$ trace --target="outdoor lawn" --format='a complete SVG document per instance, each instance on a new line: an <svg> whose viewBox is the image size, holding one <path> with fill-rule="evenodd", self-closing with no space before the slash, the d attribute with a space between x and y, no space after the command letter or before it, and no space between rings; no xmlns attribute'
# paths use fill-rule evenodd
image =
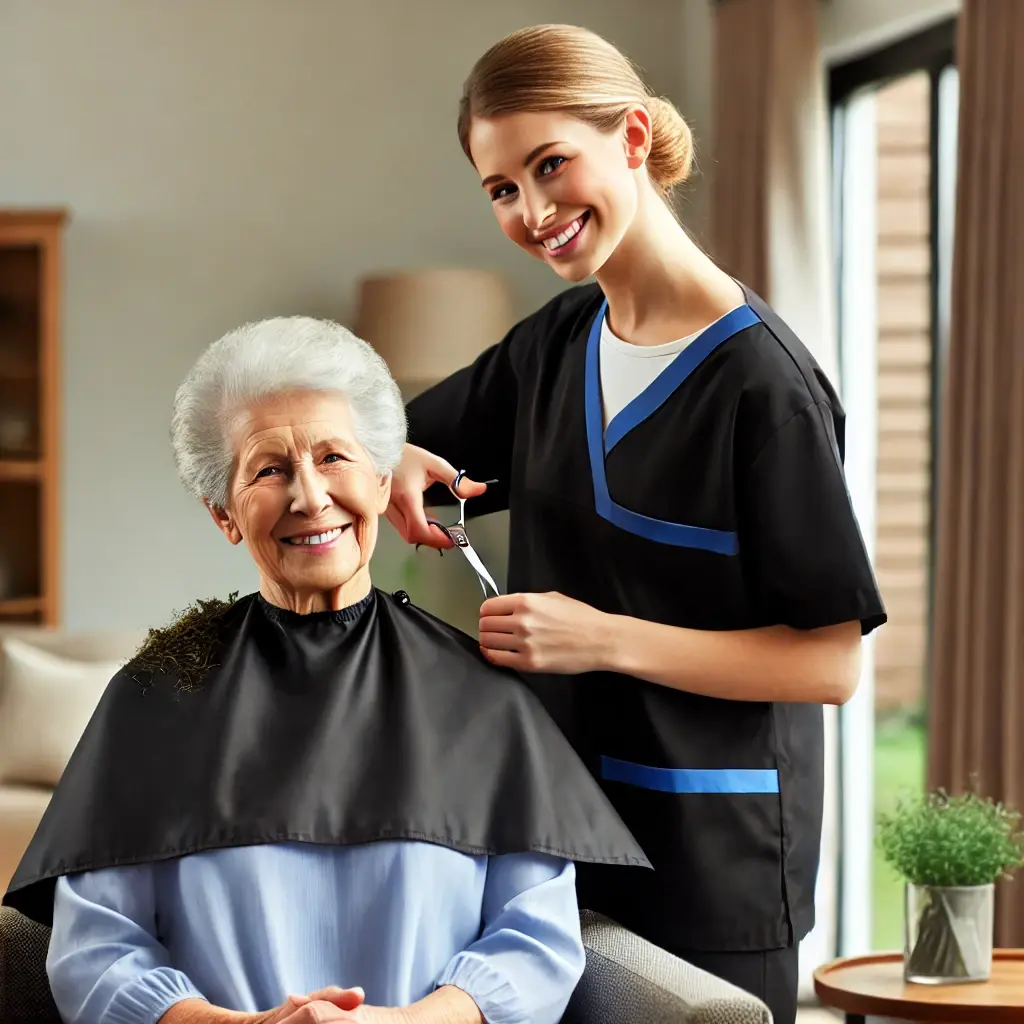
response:
<svg viewBox="0 0 1024 1024"><path fill-rule="evenodd" d="M925 783L925 729L920 717L903 715L876 722L875 761L875 814L892 811L900 798L921 793ZM903 884L883 860L876 845L873 868L873 946L874 950L896 950L902 948Z"/></svg>

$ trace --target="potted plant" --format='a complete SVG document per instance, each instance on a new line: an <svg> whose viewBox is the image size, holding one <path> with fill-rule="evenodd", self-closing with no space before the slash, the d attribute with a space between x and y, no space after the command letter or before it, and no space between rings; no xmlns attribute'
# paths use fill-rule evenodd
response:
<svg viewBox="0 0 1024 1024"><path fill-rule="evenodd" d="M1021 814L971 792L951 798L942 790L899 804L894 813L880 816L878 839L882 855L905 881L904 974L905 980L929 985L986 980L991 972L994 925L994 883L1008 876L1024 862L1024 834L1019 829Z"/></svg>

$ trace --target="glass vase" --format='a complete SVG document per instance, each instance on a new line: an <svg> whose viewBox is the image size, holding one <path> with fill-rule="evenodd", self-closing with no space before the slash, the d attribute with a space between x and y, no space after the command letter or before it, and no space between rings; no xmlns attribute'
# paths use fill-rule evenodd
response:
<svg viewBox="0 0 1024 1024"><path fill-rule="evenodd" d="M994 925L994 885L955 887L938 887L908 884L905 891L904 977L906 981L923 984L949 984L983 981L989 978L992 964Z"/></svg>

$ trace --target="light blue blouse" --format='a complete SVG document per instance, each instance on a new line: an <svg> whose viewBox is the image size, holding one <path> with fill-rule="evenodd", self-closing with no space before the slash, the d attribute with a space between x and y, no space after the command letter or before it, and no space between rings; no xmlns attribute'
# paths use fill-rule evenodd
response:
<svg viewBox="0 0 1024 1024"><path fill-rule="evenodd" d="M557 1024L584 969L573 863L536 853L475 858L429 843L395 840L347 848L290 843L222 849L139 866L116 867L61 878L57 884L47 969L56 1004L66 1024L154 1024L176 1001L199 997L221 1007L252 1013L272 1009L292 994L303 994L331 985L364 988L369 1005L406 1006L441 986L452 984L472 995L488 1024Z"/></svg>

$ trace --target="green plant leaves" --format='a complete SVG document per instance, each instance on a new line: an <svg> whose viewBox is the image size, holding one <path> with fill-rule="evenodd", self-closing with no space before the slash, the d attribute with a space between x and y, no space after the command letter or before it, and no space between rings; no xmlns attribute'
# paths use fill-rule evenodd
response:
<svg viewBox="0 0 1024 1024"><path fill-rule="evenodd" d="M1024 864L1024 834L1019 830L1021 813L972 793L951 797L941 790L922 797L899 803L894 813L880 815L878 822L878 843L884 858L907 882L939 887L988 885Z"/></svg>

